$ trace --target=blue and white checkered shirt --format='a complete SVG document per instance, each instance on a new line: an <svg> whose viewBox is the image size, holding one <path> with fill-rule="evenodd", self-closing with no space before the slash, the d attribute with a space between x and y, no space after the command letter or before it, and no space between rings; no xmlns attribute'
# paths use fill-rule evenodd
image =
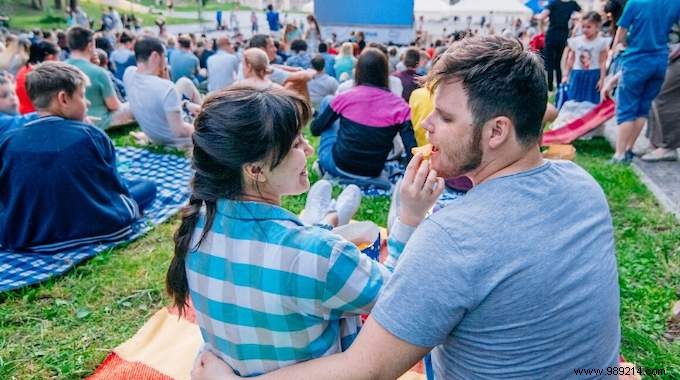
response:
<svg viewBox="0 0 680 380"><path fill-rule="evenodd" d="M388 245L389 257L384 265L372 260L343 238L319 227L305 225L293 214L279 207L262 203L219 200L214 223L201 245L188 254L186 262L189 287L198 322L207 349L217 354L243 377L269 372L299 362L339 352L349 347L360 328L360 314L369 313L413 229L395 222ZM206 219L202 216L194 234L194 247L203 232Z"/></svg>

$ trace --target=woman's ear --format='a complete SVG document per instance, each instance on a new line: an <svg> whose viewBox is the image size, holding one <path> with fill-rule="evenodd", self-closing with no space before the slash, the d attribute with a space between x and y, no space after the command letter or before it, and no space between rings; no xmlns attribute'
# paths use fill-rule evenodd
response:
<svg viewBox="0 0 680 380"><path fill-rule="evenodd" d="M243 166L244 173L246 178L254 182L266 182L266 177L264 176L264 172L262 168L262 163L250 163Z"/></svg>

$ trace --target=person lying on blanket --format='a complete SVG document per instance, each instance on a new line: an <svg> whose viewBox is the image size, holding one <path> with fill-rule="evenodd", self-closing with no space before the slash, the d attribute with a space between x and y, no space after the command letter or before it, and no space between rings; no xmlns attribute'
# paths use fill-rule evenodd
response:
<svg viewBox="0 0 680 380"><path fill-rule="evenodd" d="M612 221L603 191L590 175L570 161L543 161L539 148L541 125L547 101L547 84L541 58L523 49L520 41L493 36L467 38L453 44L434 65L429 75L430 88L434 90L434 110L423 123L433 148L430 160L433 170L447 178L468 174L477 185L467 193L420 223L406 245L396 269L353 344L346 351L284 368L263 377L282 379L396 379L430 351L436 379L575 379L574 369L618 367L619 360L620 329L619 320L619 293ZM230 367L207 352L197 360L193 374L196 379L235 379ZM254 342L264 342L261 337L253 335Z"/></svg>
<svg viewBox="0 0 680 380"><path fill-rule="evenodd" d="M88 103L84 96L85 87L89 84L87 77L75 66L59 62L46 62L36 66L26 79L27 92L40 118L0 135L0 190L0 250L55 253L78 246L124 238L131 230L131 225L140 217L141 211L155 199L156 189L154 183L142 180L125 181L117 174L114 144L103 131L85 122Z"/></svg>
<svg viewBox="0 0 680 380"><path fill-rule="evenodd" d="M304 223L319 221L333 225L347 223L358 207L359 189L355 186L348 187L355 195L342 193L336 204L337 212L326 214L332 188L327 181L311 189L302 220L280 206L282 196L303 194L309 187L307 159L314 151L301 133L311 114L310 105L295 93L282 89L259 89L232 87L209 95L195 123L192 163L196 171L192 183L192 194L175 237L175 254L167 274L167 289L181 313L186 309L190 296L207 350L214 353L241 375L248 376L269 372L283 367L345 350L360 330L360 315L370 312L400 255L403 244L413 230L405 224L417 224L443 191L443 181L425 164L417 171L412 164L405 180L407 192L401 198L402 209L398 219L392 227L388 258L384 265L361 253L356 246L329 230Z"/></svg>

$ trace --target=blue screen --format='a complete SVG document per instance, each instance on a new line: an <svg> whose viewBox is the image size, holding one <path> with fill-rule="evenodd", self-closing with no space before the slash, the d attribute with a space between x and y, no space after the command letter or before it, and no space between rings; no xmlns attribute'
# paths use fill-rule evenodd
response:
<svg viewBox="0 0 680 380"><path fill-rule="evenodd" d="M414 0L315 0L315 15L321 26L326 25L365 25L388 26L412 26L414 21L413 16Z"/></svg>

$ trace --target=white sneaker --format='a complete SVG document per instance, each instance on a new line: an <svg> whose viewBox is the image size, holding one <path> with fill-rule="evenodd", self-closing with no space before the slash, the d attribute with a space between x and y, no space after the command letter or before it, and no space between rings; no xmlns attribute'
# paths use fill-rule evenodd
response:
<svg viewBox="0 0 680 380"><path fill-rule="evenodd" d="M358 210L360 206L362 194L358 186L351 184L344 189L337 199L335 208L338 216L338 226L346 225Z"/></svg>
<svg viewBox="0 0 680 380"><path fill-rule="evenodd" d="M331 207L332 195L332 185L329 181L321 179L314 184L310 189L307 195L305 207L300 216L300 220L307 225L313 225L319 223L326 215Z"/></svg>
<svg viewBox="0 0 680 380"><path fill-rule="evenodd" d="M657 149L646 154L641 157L642 160L648 162L671 161L676 161L678 158L676 150L671 150Z"/></svg>

